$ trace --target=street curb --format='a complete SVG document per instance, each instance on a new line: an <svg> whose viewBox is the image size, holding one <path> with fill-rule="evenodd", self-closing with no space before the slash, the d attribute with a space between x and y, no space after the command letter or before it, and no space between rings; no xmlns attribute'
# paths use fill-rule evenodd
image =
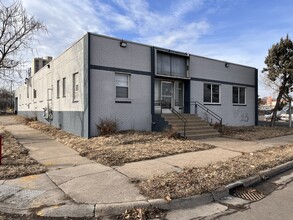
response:
<svg viewBox="0 0 293 220"><path fill-rule="evenodd" d="M203 205L210 203L214 201L218 201L224 197L230 196L229 192L233 189L240 186L248 187L259 183L267 180L277 175L287 171L293 168L293 161L289 161L284 164L279 165L273 168L262 171L255 175L236 181L225 186L217 189L209 193L182 198L172 200L169 202L163 199L152 199L142 203L136 202L134 206L130 206L129 207L130 203L120 203L118 207L112 207L112 204L104 205L103 210L100 214L98 209L96 209L96 216L107 215L120 214L127 209L135 207L145 208L148 207L156 207L162 209L168 210L185 209ZM113 212L111 213L107 211Z"/></svg>
<svg viewBox="0 0 293 220"><path fill-rule="evenodd" d="M121 203L101 204L97 204L92 207L94 209L93 212L88 209L88 204L76 204L74 209L78 207L82 209L86 208L88 218L91 214L96 217L116 215L121 215L125 210L134 208L132 207L140 208L144 208L155 207L166 210L186 209L207 204L221 199L230 195L229 192L233 189L240 186L248 187L269 179L277 175L287 171L293 168L293 161L289 161L284 164L279 165L273 168L262 171L255 175L239 180L217 189L209 193L206 193L183 198L176 199L169 201L162 199L153 199L142 201L125 202ZM25 209L18 209L2 202L0 202L0 211L6 213L12 213L17 214L26 215L30 214L29 208ZM60 211L67 208L68 205L60 205L56 211ZM54 212L53 216L62 217L60 212L56 215ZM50 208L45 209L42 211L49 210L55 207L53 206ZM48 213L44 213L44 216L51 215Z"/></svg>
<svg viewBox="0 0 293 220"><path fill-rule="evenodd" d="M269 169L259 172L259 176L264 180L270 179L271 178L279 174L287 171L293 168L293 161L288 161L290 162L287 162L283 164L277 166L273 168Z"/></svg>

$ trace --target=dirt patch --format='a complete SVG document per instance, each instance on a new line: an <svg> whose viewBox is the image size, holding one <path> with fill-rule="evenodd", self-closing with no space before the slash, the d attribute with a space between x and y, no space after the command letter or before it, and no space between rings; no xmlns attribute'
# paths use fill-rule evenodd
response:
<svg viewBox="0 0 293 220"><path fill-rule="evenodd" d="M259 126L241 126L237 127L233 126L223 126L223 130L222 133L223 137L248 141L252 141L264 139L271 138L293 134L293 129L288 127L279 127Z"/></svg>
<svg viewBox="0 0 293 220"><path fill-rule="evenodd" d="M167 200L210 192L220 187L238 180L257 174L259 171L274 167L285 162L293 160L293 145L286 145L284 146L275 147L251 153L246 153L240 156L228 160L224 162L219 162L203 167L187 168L180 172L173 172L144 181L137 184L142 194L150 198L164 198Z"/></svg>
<svg viewBox="0 0 293 220"><path fill-rule="evenodd" d="M166 215L166 211L153 207L155 208L134 208L127 210L122 214L115 219L122 220L138 220L157 219L165 219Z"/></svg>
<svg viewBox="0 0 293 220"><path fill-rule="evenodd" d="M80 155L97 162L109 166L117 166L126 163L156 158L188 152L192 152L211 149L215 147L213 146L192 140L175 139L167 138L168 134L157 132L126 132L110 135L112 136L101 136L88 139L82 138L66 132L54 127L37 121L31 121L27 124L33 128L41 131L55 138L60 142L78 151Z"/></svg>
<svg viewBox="0 0 293 220"><path fill-rule="evenodd" d="M8 131L2 129L1 134L3 138L2 147L3 145L2 156L2 163L0 166L0 179L11 179L23 176L32 175L46 172L46 168L38 163L38 162L29 156L28 150L21 145Z"/></svg>

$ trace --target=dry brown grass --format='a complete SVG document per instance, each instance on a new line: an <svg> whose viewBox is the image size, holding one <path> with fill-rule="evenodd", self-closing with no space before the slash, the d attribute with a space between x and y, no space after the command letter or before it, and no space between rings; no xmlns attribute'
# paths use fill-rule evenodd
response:
<svg viewBox="0 0 293 220"><path fill-rule="evenodd" d="M29 156L28 150L21 145L9 132L4 130L0 132L3 138L3 154L2 163L0 166L0 179L10 179L19 177L24 176L42 173L46 172L46 168Z"/></svg>
<svg viewBox="0 0 293 220"><path fill-rule="evenodd" d="M282 136L289 135L293 134L293 129L288 127L279 127L259 126L238 126L240 127L232 126L223 126L223 129L222 133L223 137L248 141L252 141L270 138Z"/></svg>
<svg viewBox="0 0 293 220"><path fill-rule="evenodd" d="M287 145L267 149L255 152L256 153L246 153L241 156L230 159L224 162L219 162L203 167L187 168L180 172L174 172L159 176L153 178L139 183L137 184L142 194L150 198L170 198L172 199L210 192L220 187L238 180L254 175L259 171L274 167L285 162L293 160L293 145Z"/></svg>
<svg viewBox="0 0 293 220"><path fill-rule="evenodd" d="M167 138L169 134L150 132L127 132L119 133L108 136L103 136L86 139L77 136L61 130L52 126L36 121L32 121L27 124L31 127L44 132L52 136L62 143L74 149L80 153L80 155L105 165L116 166L126 163L150 159L183 153L211 149L215 147L205 144L192 140L186 140Z"/></svg>

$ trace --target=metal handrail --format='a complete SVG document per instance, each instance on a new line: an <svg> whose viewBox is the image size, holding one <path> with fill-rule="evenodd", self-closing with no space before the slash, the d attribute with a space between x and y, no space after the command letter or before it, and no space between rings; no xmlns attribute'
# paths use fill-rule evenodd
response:
<svg viewBox="0 0 293 220"><path fill-rule="evenodd" d="M161 107L161 115L162 113L162 108L163 104L165 106L175 115L183 122L184 128L184 132L183 130L184 134L183 133L185 139L186 137L186 124L187 120L176 110L170 105L165 101L161 100L157 100L159 101L155 101L155 105L156 104L158 103Z"/></svg>
<svg viewBox="0 0 293 220"><path fill-rule="evenodd" d="M195 107L199 106L202 109L207 113L219 121L220 127L220 129L218 130L222 131L222 118L217 114L205 106L201 103L197 101L193 101L195 102L190 102L190 105L195 105Z"/></svg>

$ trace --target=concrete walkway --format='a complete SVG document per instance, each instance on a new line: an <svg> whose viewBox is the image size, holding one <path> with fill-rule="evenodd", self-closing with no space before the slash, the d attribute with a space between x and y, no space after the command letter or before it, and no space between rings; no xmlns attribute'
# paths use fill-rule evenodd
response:
<svg viewBox="0 0 293 220"><path fill-rule="evenodd" d="M16 121L14 116L0 116L0 122L5 129L12 133L17 140L25 147L30 150L30 155L35 159L47 167L48 171L43 174L24 177L11 180L0 180L0 212L7 212L25 214L35 211L38 215L56 217L64 216L75 217L88 217L99 216L117 212L117 210L123 212L126 204L130 207L149 205L150 201L139 193L138 189L129 180L130 178L143 179L148 179L155 175L181 170L185 167L205 166L212 162L223 161L236 156L240 155L244 152L251 152L284 143L293 143L293 135L255 142L248 142L222 138L216 138L201 140L203 142L217 146L213 149L204 151L187 153L150 160L125 164L124 166L116 167L108 167L94 162L82 157L74 150L65 146L47 135L22 124ZM119 208L121 204L125 204Z"/></svg>

